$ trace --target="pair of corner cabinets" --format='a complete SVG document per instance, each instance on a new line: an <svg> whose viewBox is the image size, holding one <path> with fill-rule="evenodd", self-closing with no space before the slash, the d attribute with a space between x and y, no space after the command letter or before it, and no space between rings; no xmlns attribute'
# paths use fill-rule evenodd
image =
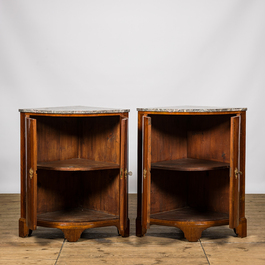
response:
<svg viewBox="0 0 265 265"><path fill-rule="evenodd" d="M25 109L20 110L21 124L21 217L19 221L19 236L26 237L39 226L58 228L62 230L66 239L72 242L77 241L85 229L106 226L116 226L121 236L129 236L128 199L128 110L84 107L64 107L60 108ZM246 109L235 109L192 107L176 107L172 108L138 109L138 188L136 236L144 236L151 224L179 227L188 241L198 241L203 230L209 227L228 224L238 236L245 237L247 228L245 214L245 148L246 126Z"/></svg>

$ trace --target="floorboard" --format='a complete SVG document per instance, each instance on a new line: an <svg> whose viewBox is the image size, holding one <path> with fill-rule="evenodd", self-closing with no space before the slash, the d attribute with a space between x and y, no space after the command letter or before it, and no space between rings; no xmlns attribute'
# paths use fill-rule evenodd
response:
<svg viewBox="0 0 265 265"><path fill-rule="evenodd" d="M253 194L254 195L246 194L246 215L248 222L248 236L245 238L238 238L228 226L213 227L203 231L200 241L192 243L183 238L183 234L178 228L159 226L151 226L145 237L139 238L135 236L136 200L136 194L129 194L129 217L131 221L131 236L127 238L123 238L117 235L117 229L114 227L108 227L89 229L84 232L78 242L71 243L64 240L61 230L42 227L33 232L32 236L27 238L22 238L18 237L18 221L20 213L19 200L19 194L0 194L0 264L54 264L58 265L69 264L74 264L78 265L85 264L113 264L117 265L132 264L199 264L265 264L265 195Z"/></svg>

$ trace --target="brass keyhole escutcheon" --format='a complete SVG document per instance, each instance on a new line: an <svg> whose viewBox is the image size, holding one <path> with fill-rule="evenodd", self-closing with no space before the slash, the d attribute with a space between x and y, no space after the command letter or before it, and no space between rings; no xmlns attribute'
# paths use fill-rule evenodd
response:
<svg viewBox="0 0 265 265"><path fill-rule="evenodd" d="M145 169L144 168L143 173L144 179L146 179L147 170Z"/></svg>
<svg viewBox="0 0 265 265"><path fill-rule="evenodd" d="M34 178L33 177L34 172L32 168L31 169L30 167L29 172L30 179Z"/></svg>
<svg viewBox="0 0 265 265"><path fill-rule="evenodd" d="M242 172L240 170L239 172L237 168L235 168L235 177L237 180L238 174L242 175Z"/></svg>

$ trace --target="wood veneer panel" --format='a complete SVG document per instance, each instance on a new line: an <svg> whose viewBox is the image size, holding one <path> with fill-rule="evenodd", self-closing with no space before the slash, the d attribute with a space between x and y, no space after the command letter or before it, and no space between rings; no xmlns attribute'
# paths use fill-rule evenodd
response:
<svg viewBox="0 0 265 265"><path fill-rule="evenodd" d="M37 165L39 169L53 170L62 171L85 171L96 170L111 169L115 169L119 168L119 165L117 164L106 162L97 161L93 161L88 159L76 158L71 158L73 159L60 160L58 161L40 162Z"/></svg>
<svg viewBox="0 0 265 265"><path fill-rule="evenodd" d="M79 143L78 126L78 118L54 117L48 117L36 116L37 122L38 151L38 161L44 162L47 161L63 160L78 157L78 147Z"/></svg>
<svg viewBox="0 0 265 265"><path fill-rule="evenodd" d="M188 181L186 172L169 171L166 170L152 169L151 178L151 214L159 212L167 211L187 206L187 187Z"/></svg>
<svg viewBox="0 0 265 265"><path fill-rule="evenodd" d="M151 215L151 219L155 219L172 221L193 222L197 222L223 220L227 220L228 223L228 214L224 213L205 211L201 211L195 208L186 207L179 209L165 212L154 214Z"/></svg>
<svg viewBox="0 0 265 265"><path fill-rule="evenodd" d="M92 210L81 208L75 208L73 209L69 209L53 212L43 213L38 215L38 221L59 222L91 222L95 221L110 220L117 219L120 217L115 215L109 214L103 212Z"/></svg>
<svg viewBox="0 0 265 265"><path fill-rule="evenodd" d="M183 158L185 159L180 159L174 160L164 161L153 163L152 164L152 168L159 169L171 170L182 171L199 171L214 170L218 169L229 168L229 163L218 162L214 161L199 159L187 158Z"/></svg>
<svg viewBox="0 0 265 265"><path fill-rule="evenodd" d="M116 215L119 215L119 196L116 195L119 194L119 169L89 171L85 172L81 171L78 172L41 170L38 171L38 211L37 209L38 214L43 213L51 212L80 207L93 210L97 210Z"/></svg>
<svg viewBox="0 0 265 265"><path fill-rule="evenodd" d="M98 161L110 162L118 164L120 163L120 117L116 116L111 117L98 117L82 118L80 127L81 131L80 136L80 157L93 160Z"/></svg>
<svg viewBox="0 0 265 265"><path fill-rule="evenodd" d="M183 116L156 115L150 115L152 122L152 139L151 143L152 147L152 163L160 161L178 159L187 157L187 117Z"/></svg>
<svg viewBox="0 0 265 265"><path fill-rule="evenodd" d="M189 206L215 212L229 213L229 169L223 169L221 170L216 170L205 172L187 172L188 183L188 196L187 198Z"/></svg>
<svg viewBox="0 0 265 265"><path fill-rule="evenodd" d="M191 158L204 159L218 161L228 163L230 162L230 119L231 115L216 115L210 116L202 115L200 116L191 116L189 122L187 137L188 142L187 157Z"/></svg>

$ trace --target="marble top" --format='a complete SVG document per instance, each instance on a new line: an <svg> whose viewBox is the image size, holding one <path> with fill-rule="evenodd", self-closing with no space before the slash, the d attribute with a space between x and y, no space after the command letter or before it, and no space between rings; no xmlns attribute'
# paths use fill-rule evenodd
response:
<svg viewBox="0 0 265 265"><path fill-rule="evenodd" d="M173 106L171 107L157 107L151 108L153 107L147 108L137 108L137 111L141 111L160 112L221 112L240 111L245 111L248 109L246 108L239 108L221 107L203 106Z"/></svg>
<svg viewBox="0 0 265 265"><path fill-rule="evenodd" d="M97 107L79 106L67 106L63 107L56 107L40 108L20 109L19 108L19 112L33 113L54 114L84 114L103 113L122 113L131 111L128 109L117 109L107 108Z"/></svg>

